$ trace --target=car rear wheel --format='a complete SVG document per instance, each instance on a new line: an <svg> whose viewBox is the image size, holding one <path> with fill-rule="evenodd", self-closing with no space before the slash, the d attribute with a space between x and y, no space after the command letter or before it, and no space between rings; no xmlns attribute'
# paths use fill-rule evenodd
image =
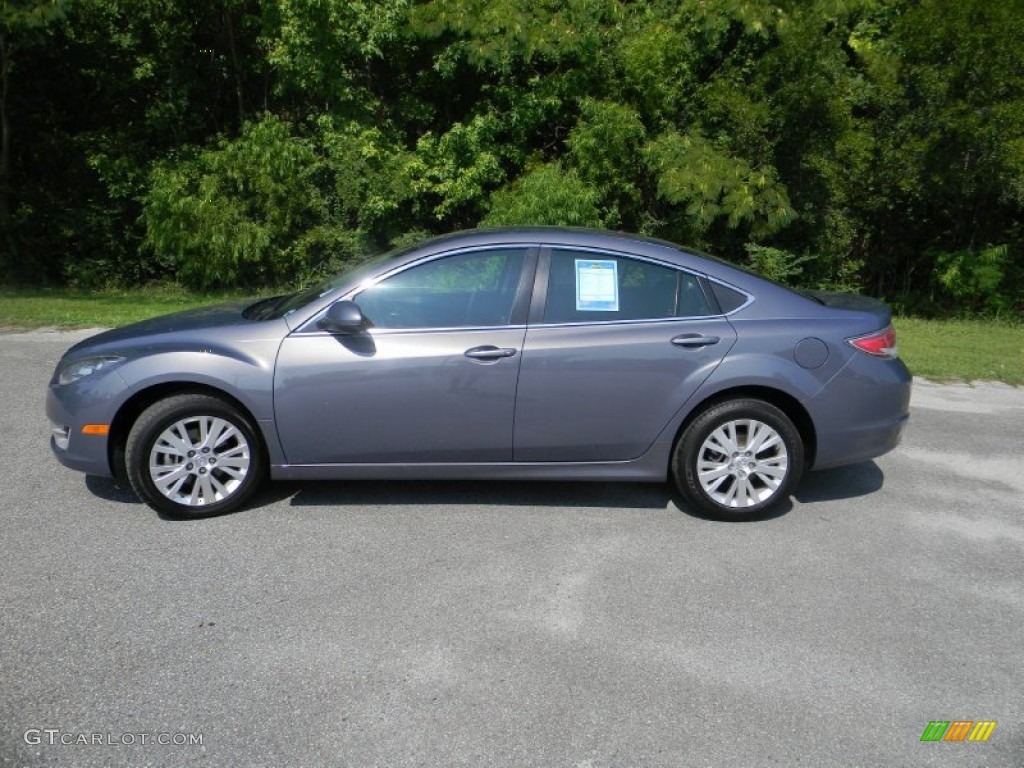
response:
<svg viewBox="0 0 1024 768"><path fill-rule="evenodd" d="M265 468L261 446L255 430L248 419L234 407L215 397L197 394L186 394L167 398L156 403L143 412L132 427L127 440L125 458L129 479L133 489L151 507L170 516L182 518L199 518L228 512L241 507L261 483Z"/></svg>
<svg viewBox="0 0 1024 768"><path fill-rule="evenodd" d="M748 520L762 517L787 498L802 474L804 463L804 448L799 432L785 413L775 406L759 399L736 399L715 404L703 412L690 424L676 448L673 465L676 482L686 501L709 516L730 520Z"/></svg>

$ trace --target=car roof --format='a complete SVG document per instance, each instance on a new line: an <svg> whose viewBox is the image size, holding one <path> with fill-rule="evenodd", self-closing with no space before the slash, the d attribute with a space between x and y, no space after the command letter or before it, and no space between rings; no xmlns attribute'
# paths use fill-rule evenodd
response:
<svg viewBox="0 0 1024 768"><path fill-rule="evenodd" d="M610 247L613 243L649 246L670 250L677 254L683 252L679 245L660 239L620 231L562 226L504 226L459 231L431 238L418 244L416 249L451 244L456 246L482 244L529 242L599 247Z"/></svg>

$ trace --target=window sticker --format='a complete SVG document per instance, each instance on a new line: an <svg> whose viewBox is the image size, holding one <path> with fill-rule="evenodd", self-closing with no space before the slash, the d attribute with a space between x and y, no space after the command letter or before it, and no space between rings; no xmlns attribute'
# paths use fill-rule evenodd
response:
<svg viewBox="0 0 1024 768"><path fill-rule="evenodd" d="M619 312L617 264L616 260L595 260L575 259L576 279L576 311L604 311Z"/></svg>

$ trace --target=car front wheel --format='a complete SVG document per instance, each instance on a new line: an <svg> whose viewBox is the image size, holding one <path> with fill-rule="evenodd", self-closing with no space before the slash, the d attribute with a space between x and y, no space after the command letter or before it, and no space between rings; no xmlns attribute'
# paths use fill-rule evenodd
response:
<svg viewBox="0 0 1024 768"><path fill-rule="evenodd" d="M688 502L707 515L725 520L748 520L762 517L787 498L799 480L804 466L804 448L799 432L786 414L774 405L758 399L736 399L715 404L704 411L690 424L677 445L673 463L674 476L681 492Z"/></svg>
<svg viewBox="0 0 1024 768"><path fill-rule="evenodd" d="M197 394L188 394L170 397L153 404L139 416L128 435L125 457L130 483L140 498L155 509L170 516L182 518L199 518L232 511L242 506L260 484L265 467L260 443L251 422L231 405L215 397Z"/></svg>

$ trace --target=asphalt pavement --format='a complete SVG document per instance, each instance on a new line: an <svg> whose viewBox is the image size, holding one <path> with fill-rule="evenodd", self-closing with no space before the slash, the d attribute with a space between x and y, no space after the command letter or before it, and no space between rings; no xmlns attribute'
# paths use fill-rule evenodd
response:
<svg viewBox="0 0 1024 768"><path fill-rule="evenodd" d="M916 383L909 429L897 451L863 465L809 474L783 514L757 523L727 524L694 517L667 487L620 484L359 482L271 485L246 511L205 521L165 521L115 484L63 469L50 454L43 400L52 368L65 348L88 333L31 332L0 335L0 533L4 565L0 585L0 766L563 766L1024 766L1024 388ZM996 721L986 742L921 742L930 721Z"/></svg>

